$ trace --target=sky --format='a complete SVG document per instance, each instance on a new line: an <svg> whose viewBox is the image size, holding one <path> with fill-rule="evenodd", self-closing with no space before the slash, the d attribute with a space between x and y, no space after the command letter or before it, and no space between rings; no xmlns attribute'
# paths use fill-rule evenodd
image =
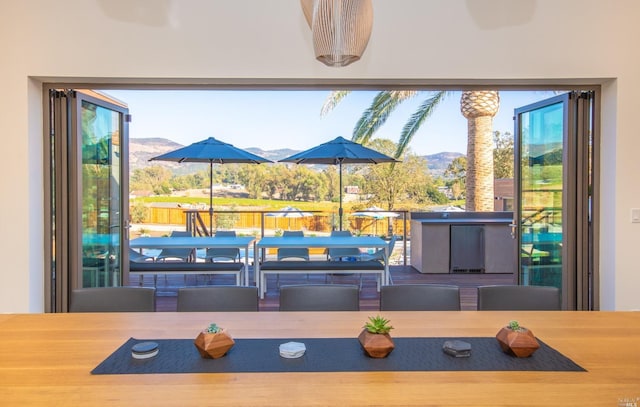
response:
<svg viewBox="0 0 640 407"><path fill-rule="evenodd" d="M285 148L304 150L340 136L350 139L355 124L365 109L371 104L376 91L353 91L334 110L324 117L320 115L321 108L330 93L326 90L303 91L207 90L186 91L144 90L106 90L104 92L126 103L133 118L129 128L129 138L161 137L186 145L212 136L240 148L256 147L266 150ZM427 155L443 152L457 152L466 154L467 122L459 111L460 92L452 92L421 127L410 144L411 152L420 155ZM500 91L500 109L494 120L494 130L513 133L513 109L553 96L553 92L533 91ZM402 104L379 130L374 137L398 141L402 127L420 103L429 96L425 93Z"/></svg>

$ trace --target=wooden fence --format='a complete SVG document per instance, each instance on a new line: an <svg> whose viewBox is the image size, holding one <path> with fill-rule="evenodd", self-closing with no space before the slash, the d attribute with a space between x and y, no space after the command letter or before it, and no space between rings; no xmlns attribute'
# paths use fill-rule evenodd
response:
<svg viewBox="0 0 640 407"><path fill-rule="evenodd" d="M314 216L300 217L280 217L266 215L274 211L213 211L213 228L231 229L262 230L290 230L304 230L308 232L329 233L338 223L338 213L320 212L312 212ZM395 218L387 218L377 219L369 217L352 217L345 213L343 227L355 233L370 235L388 236L390 225L394 234L401 236L409 233L409 220L407 211L398 211L399 216ZM149 224L174 225L186 225L188 213L197 212L207 227L210 223L209 210L186 210L182 208L149 207L143 222Z"/></svg>

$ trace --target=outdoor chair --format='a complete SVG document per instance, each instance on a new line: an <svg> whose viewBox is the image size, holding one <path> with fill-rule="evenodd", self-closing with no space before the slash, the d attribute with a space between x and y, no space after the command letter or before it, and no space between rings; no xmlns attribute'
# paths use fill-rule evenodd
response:
<svg viewBox="0 0 640 407"><path fill-rule="evenodd" d="M195 248L163 248L159 254L156 258L156 261L165 261L169 260L176 261L182 261L186 262L191 261L195 259ZM192 237L191 232L187 231L172 231L169 237Z"/></svg>
<svg viewBox="0 0 640 407"><path fill-rule="evenodd" d="M329 248L327 252L328 260L335 261L346 260L350 258L358 259L361 255L360 249L356 247L352 248ZM348 237L352 236L351 231L332 231L330 235L332 237Z"/></svg>
<svg viewBox="0 0 640 407"><path fill-rule="evenodd" d="M282 286L280 289L280 311L359 311L359 289L357 285L329 285L298 285Z"/></svg>
<svg viewBox="0 0 640 407"><path fill-rule="evenodd" d="M236 261L240 261L240 250L237 248L210 248L206 250L205 261L210 261L212 262L217 260ZM218 231L215 233L215 237L236 237L236 231Z"/></svg>
<svg viewBox="0 0 640 407"><path fill-rule="evenodd" d="M225 312L248 311L258 311L258 291L257 287L226 286L214 286L208 287L182 288L178 289L177 304L177 312Z"/></svg>
<svg viewBox="0 0 640 407"><path fill-rule="evenodd" d="M561 298L560 291L557 287L545 286L529 286L507 285L494 285L490 286L482 286L478 287L477 305L477 310L561 310Z"/></svg>
<svg viewBox="0 0 640 407"><path fill-rule="evenodd" d="M461 309L460 303L459 288L453 285L423 284L407 284L403 285L390 285L381 287L380 300L380 311L456 311Z"/></svg>
<svg viewBox="0 0 640 407"><path fill-rule="evenodd" d="M291 258L309 261L309 248L280 248L277 252L277 259L278 261ZM284 231L282 236L283 238L292 237L304 237L304 231Z"/></svg>
<svg viewBox="0 0 640 407"><path fill-rule="evenodd" d="M155 288L131 287L101 287L99 288L85 288L72 290L70 299L69 312L155 312Z"/></svg>
<svg viewBox="0 0 640 407"><path fill-rule="evenodd" d="M277 261L285 260L290 259L308 261L310 260L309 249L307 248L281 248L277 250ZM304 231L284 231L282 237L304 237ZM279 288L280 285L280 276L278 273L276 276L276 283ZM307 279L308 281L309 274L307 274Z"/></svg>
<svg viewBox="0 0 640 407"><path fill-rule="evenodd" d="M133 249L129 248L129 260L132 262L140 263L141 262L152 262L156 260L151 256L148 256L141 253Z"/></svg>

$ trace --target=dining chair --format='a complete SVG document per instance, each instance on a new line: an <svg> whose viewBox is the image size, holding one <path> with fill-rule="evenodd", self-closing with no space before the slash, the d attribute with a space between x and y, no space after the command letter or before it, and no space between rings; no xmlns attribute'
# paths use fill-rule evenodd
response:
<svg viewBox="0 0 640 407"><path fill-rule="evenodd" d="M351 248L328 248L327 254L328 260L333 261L337 261L344 260L348 258L353 258L358 259L362 254L359 248L355 247ZM330 235L332 237L351 237L352 235L350 231L332 231Z"/></svg>
<svg viewBox="0 0 640 407"><path fill-rule="evenodd" d="M381 287L380 298L380 311L456 311L461 309L459 291L458 286L450 285L428 284L403 284L399 285L390 285Z"/></svg>
<svg viewBox="0 0 640 407"><path fill-rule="evenodd" d="M297 260L308 261L310 260L309 249L307 248L279 248L277 251L277 261L288 260ZM284 231L282 235L283 238L299 238L304 237L304 231ZM279 288L280 284L280 274L276 274L276 284ZM309 279L309 274L306 274L307 280ZM326 283L326 277L325 280Z"/></svg>
<svg viewBox="0 0 640 407"><path fill-rule="evenodd" d="M213 286L207 287L179 288L177 298L177 312L225 312L248 311L258 311L258 291L257 287L232 286Z"/></svg>
<svg viewBox="0 0 640 407"><path fill-rule="evenodd" d="M277 260L289 259L293 258L296 259L309 261L309 248L279 248L277 251ZM304 231L284 231L282 235L283 238L299 238L304 237Z"/></svg>
<svg viewBox="0 0 640 407"><path fill-rule="evenodd" d="M311 284L313 285L296 285L282 286L280 289L280 311L359 311L359 289L357 285Z"/></svg>
<svg viewBox="0 0 640 407"><path fill-rule="evenodd" d="M143 254L131 248L129 248L129 260L132 262L151 262L155 261L154 257L146 255Z"/></svg>
<svg viewBox="0 0 640 407"><path fill-rule="evenodd" d="M155 312L155 288L133 287L100 287L98 288L85 288L72 290L70 298L69 311L72 312Z"/></svg>
<svg viewBox="0 0 640 407"><path fill-rule="evenodd" d="M163 248L159 254L156 258L156 261L161 261L174 260L187 262L195 259L195 248ZM192 237L191 232L187 231L172 231L169 237Z"/></svg>
<svg viewBox="0 0 640 407"><path fill-rule="evenodd" d="M561 296L560 291L557 287L547 286L495 285L478 287L477 306L477 310L561 310Z"/></svg>
<svg viewBox="0 0 640 407"><path fill-rule="evenodd" d="M211 262L222 259L228 261L240 261L240 250L237 248L207 248L205 256L205 261L211 261ZM220 230L215 233L215 237L235 237L237 236L235 231L224 231Z"/></svg>

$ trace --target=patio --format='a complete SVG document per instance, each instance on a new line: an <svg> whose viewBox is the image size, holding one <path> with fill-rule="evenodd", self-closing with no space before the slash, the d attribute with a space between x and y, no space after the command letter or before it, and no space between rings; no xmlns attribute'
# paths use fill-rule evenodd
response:
<svg viewBox="0 0 640 407"><path fill-rule="evenodd" d="M481 285L504 284L515 284L515 274L477 274L473 273L455 274L425 274L419 273L410 266L390 265L393 284L452 284L460 287L461 306L462 310L476 310L477 287ZM206 276L187 276L186 284L184 275L172 275L158 278L156 299L156 311L161 312L174 312L176 308L177 292L178 288L186 286L223 285L231 285L236 284L234 278L230 276L218 275L210 277ZM360 309L374 311L379 309L379 298L374 277L364 275L362 282L362 287L360 295ZM277 311L279 306L279 291L275 276L268 276L268 290L264 299L259 301L260 311ZM303 275L280 275L279 285L326 283L323 275L311 275L307 277ZM336 284L359 284L360 276L356 274L348 275L333 275L326 281ZM143 285L149 287L153 287L153 278L146 278ZM138 286L138 279L134 278L129 285ZM253 273L249 280L253 281Z"/></svg>

